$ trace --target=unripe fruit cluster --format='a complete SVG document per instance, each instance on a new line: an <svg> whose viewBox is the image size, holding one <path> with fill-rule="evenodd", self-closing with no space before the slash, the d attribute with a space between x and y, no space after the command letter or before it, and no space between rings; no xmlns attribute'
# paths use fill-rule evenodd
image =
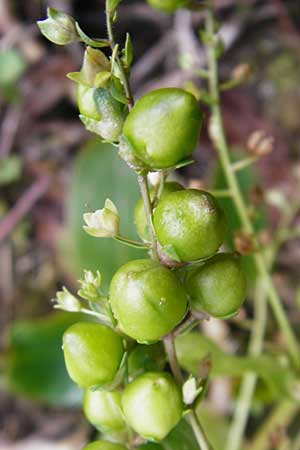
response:
<svg viewBox="0 0 300 450"><path fill-rule="evenodd" d="M112 278L109 293L109 306L117 325L116 329L92 322L80 322L70 327L64 334L63 345L66 364L70 376L77 384L85 389L84 410L87 419L106 436L111 433L125 436L130 428L146 440L161 441L181 419L184 407L180 388L170 374L158 370L129 375L129 383L124 386L122 374L125 348L130 348L129 355L141 344L152 344L162 339L181 323L190 308L204 311L213 317L228 318L237 313L245 297L246 284L238 256L234 254L217 253L225 238L227 226L225 216L216 199L208 192L186 188L175 182L165 182L162 186L149 189L153 212L153 224L147 220L142 199L138 203L135 210L135 223L141 239L147 243L151 241L150 224L155 232L160 260L142 259L131 261L122 266ZM196 145L201 127L202 114L194 97L181 89L170 88L154 91L139 100L126 118L122 132L121 156L130 164L143 171L174 167L190 156ZM106 89L79 86L79 106L82 114L99 122L103 121L99 107L103 108L114 119L109 110L117 111L109 98ZM123 445L102 441L97 441L87 446L85 450L124 450ZM180 277L174 268L179 264L182 268ZM168 258L168 264L164 264L164 257Z"/></svg>
<svg viewBox="0 0 300 450"><path fill-rule="evenodd" d="M47 20L39 23L42 33L52 41L62 45L80 40L88 44L80 72L74 72L68 75L78 86L78 105L81 120L88 130L99 135L105 140L118 145L120 156L142 177L141 188L144 199L136 205L135 220L138 233L156 258L131 261L121 267L112 278L108 299L100 290L101 277L88 276L80 295L85 300L99 302L89 310L106 324L79 321L67 329L63 337L63 348L66 366L72 380L84 389L84 411L87 418L108 439L96 441L86 446L84 450L126 450L121 436L132 435L132 430L146 440L161 441L181 419L184 409L181 389L170 374L164 371L165 361L152 364L154 370L143 367L136 373L137 365L129 363L139 354L139 349L161 340L182 322L189 309L198 309L216 317L227 318L237 313L245 297L245 280L237 255L217 253L226 236L226 219L216 199L208 192L184 188L176 182L167 182L150 190L150 206L146 177L148 172L165 171L186 165L197 144L204 116L195 97L183 89L173 88L158 89L145 95L128 112L132 101L127 79L132 61L129 36L121 53L115 45L111 59L96 47L109 43L91 39L82 32L74 18L49 8ZM86 231L94 237L113 237L124 242L133 242L119 235L119 214L114 204L107 199L105 208L85 215ZM148 0L154 7L168 13L188 4L189 0ZM81 303L66 290L61 293L59 307L68 305L69 310L81 311ZM115 17L117 2L107 2L108 29ZM117 436L120 442L111 443L112 435ZM141 448L158 448L154 443ZM146 219L143 202L148 206ZM180 273L175 270L179 265L182 269ZM141 248L145 244L134 242ZM156 354L149 351L150 358Z"/></svg>

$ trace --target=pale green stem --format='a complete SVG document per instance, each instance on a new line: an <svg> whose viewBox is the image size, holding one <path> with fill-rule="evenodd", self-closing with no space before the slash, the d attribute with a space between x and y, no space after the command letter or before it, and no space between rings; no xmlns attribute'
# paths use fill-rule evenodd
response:
<svg viewBox="0 0 300 450"><path fill-rule="evenodd" d="M252 372L245 374L242 380L231 426L228 435L225 450L240 450L250 410L253 395L257 379L257 374ZM256 288L254 298L254 307L255 313L254 322L249 345L248 354L252 356L260 354L262 350L267 319L267 311L266 294L262 287L258 281Z"/></svg>
<svg viewBox="0 0 300 450"><path fill-rule="evenodd" d="M118 55L116 57L116 62L117 62L120 73L121 80L125 90L126 97L127 97L129 111L133 106L134 104L134 101L130 85L127 74L121 60L120 59ZM108 5L108 1L106 0L106 23L108 36L110 43L111 50L113 51L115 46L115 42L114 38L112 18L112 14L109 10Z"/></svg>
<svg viewBox="0 0 300 450"><path fill-rule="evenodd" d="M226 177L228 185L232 193L232 197L239 215L241 223L245 231L251 235L255 236L254 228L248 215L247 210L239 184L229 156L229 149L225 134L223 120L220 105L220 95L218 81L218 60L214 43L208 45L208 62L210 75L209 82L210 94L213 100L211 108L212 112L212 124L211 129L214 143L218 153L220 162ZM255 253L254 258L255 264L265 289L266 289L269 301L274 314L285 339L291 358L295 366L299 368L300 364L300 355L297 341L278 295L274 287L272 279L267 268L264 256L259 253ZM214 22L213 13L210 9L207 14L206 23L206 29L210 36L214 36Z"/></svg>
<svg viewBox="0 0 300 450"><path fill-rule="evenodd" d="M256 156L250 156L250 157L242 159L242 160L232 163L232 167L235 172L242 170L255 163L259 158Z"/></svg>
<svg viewBox="0 0 300 450"><path fill-rule="evenodd" d="M149 245L148 244L133 240L130 239L119 235L120 236L115 236L114 239L127 245L135 248L144 249L149 249Z"/></svg>
<svg viewBox="0 0 300 450"><path fill-rule="evenodd" d="M151 240L151 245L152 255L153 259L159 259L157 248L157 241L155 231L153 225L153 215L148 183L147 176L146 174L138 174L138 181L142 198L144 203L144 207L149 231Z"/></svg>
<svg viewBox="0 0 300 450"><path fill-rule="evenodd" d="M204 431L200 422L194 409L188 414L188 419L193 430L195 436L197 440L199 446L201 450L214 450L208 441Z"/></svg>
<svg viewBox="0 0 300 450"><path fill-rule="evenodd" d="M248 418L250 411L252 398L257 380L256 374L252 373L248 373L243 378L241 383L239 395L237 401L236 407L231 426L229 431L226 450L238 450L241 445ZM263 345L264 333L266 326L266 301L267 299L266 294L257 283L254 299L255 320L253 329L251 335L248 352L251 355L258 355L262 350ZM294 217L299 207L299 199L285 213L282 217L277 233L272 241L272 245L269 250L268 255L268 268L271 269L281 245L295 235L290 227Z"/></svg>
<svg viewBox="0 0 300 450"><path fill-rule="evenodd" d="M184 381L180 367L177 357L175 346L174 337L173 333L171 333L165 337L163 341L164 343L165 349L172 372L178 384L182 385L183 381ZM188 415L188 419L191 426L200 449L201 450L213 450L213 448L210 444L207 438L199 420L196 411L194 407Z"/></svg>

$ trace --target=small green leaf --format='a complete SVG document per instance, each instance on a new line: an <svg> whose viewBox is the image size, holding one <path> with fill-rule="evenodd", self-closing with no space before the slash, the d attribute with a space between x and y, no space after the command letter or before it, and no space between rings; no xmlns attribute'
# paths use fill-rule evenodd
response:
<svg viewBox="0 0 300 450"><path fill-rule="evenodd" d="M199 450L199 447L195 438L192 430L190 426L184 418L179 423L169 434L161 443L165 450Z"/></svg>
<svg viewBox="0 0 300 450"><path fill-rule="evenodd" d="M123 58L122 58L126 68L130 68L133 61L133 47L130 35L128 32L126 35L125 49L124 47L123 54Z"/></svg>
<svg viewBox="0 0 300 450"><path fill-rule="evenodd" d="M112 15L115 11L122 0L107 0L107 4L108 12Z"/></svg>
<svg viewBox="0 0 300 450"><path fill-rule="evenodd" d="M109 90L112 97L119 102L127 106L128 102L126 95L125 95L123 86L118 78L117 78L113 76L111 79L111 82L109 86Z"/></svg>
<svg viewBox="0 0 300 450"><path fill-rule="evenodd" d="M187 159L183 160L176 165L175 168L176 169L182 168L187 166L193 164L195 161L191 159Z"/></svg>
<svg viewBox="0 0 300 450"><path fill-rule="evenodd" d="M108 47L110 44L108 40L106 39L93 39L86 35L80 27L80 26L77 21L75 24L75 26L77 31L82 41L83 42L87 45L95 48L99 48Z"/></svg>
<svg viewBox="0 0 300 450"><path fill-rule="evenodd" d="M75 24L75 20L69 15L53 8L47 8L47 19L40 21L36 22L42 33L47 39L56 44L60 45L64 45L79 41L79 36L77 32Z"/></svg>
<svg viewBox="0 0 300 450"><path fill-rule="evenodd" d="M83 84L88 86L86 79L82 72L71 72L66 75L68 79L69 79L79 84Z"/></svg>
<svg viewBox="0 0 300 450"><path fill-rule="evenodd" d="M101 87L105 86L108 81L109 81L111 77L111 73L107 71L103 71L103 72L98 73L95 78L94 83L95 87Z"/></svg>
<svg viewBox="0 0 300 450"><path fill-rule="evenodd" d="M173 245L168 245L163 247L162 246L163 253L164 253L171 259L175 261L180 262L181 261Z"/></svg>

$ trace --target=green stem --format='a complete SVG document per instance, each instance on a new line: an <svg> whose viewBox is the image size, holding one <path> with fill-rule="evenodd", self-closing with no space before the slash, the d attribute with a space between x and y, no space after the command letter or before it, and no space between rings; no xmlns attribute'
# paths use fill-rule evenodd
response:
<svg viewBox="0 0 300 450"><path fill-rule="evenodd" d="M184 380L177 357L175 345L174 336L172 332L163 339L165 349L168 359L172 373L178 384L183 385ZM201 450L213 450L213 448L210 444L198 419L196 411L194 407L188 415L188 419L191 426L200 449Z"/></svg>
<svg viewBox="0 0 300 450"><path fill-rule="evenodd" d="M121 80L124 87L125 93L127 98L129 110L133 108L134 102L133 96L127 74L122 62L117 54L116 59L120 73ZM113 28L113 22L112 15L113 17L113 12L109 10L108 5L108 1L106 0L106 10L105 8L106 16L106 22L108 37L110 42L110 46L112 51L114 50L115 44Z"/></svg>
<svg viewBox="0 0 300 450"><path fill-rule="evenodd" d="M193 430L193 431L198 443L201 450L214 450L208 441L204 431L200 422L198 418L195 410L194 409L188 414L188 419Z"/></svg>
<svg viewBox="0 0 300 450"><path fill-rule="evenodd" d="M138 181L142 198L144 203L144 207L149 231L151 240L152 257L157 260L159 259L157 247L157 241L152 219L153 217L151 201L149 193L149 189L148 182L146 174L138 174Z"/></svg>
<svg viewBox="0 0 300 450"><path fill-rule="evenodd" d="M229 431L226 450L237 450L240 448L251 406L251 402L257 379L257 375L253 373L248 373L243 377L231 427ZM248 352L251 355L258 355L262 350L266 324L266 312L267 314L266 303L267 299L266 292L262 290L262 286L257 283L257 287L255 292L254 301L255 318L250 340ZM292 229L293 220L299 208L299 198L286 210L281 219L279 224L278 231L272 240L272 244L268 252L268 269L271 269L281 245L294 236L295 230Z"/></svg>
<svg viewBox="0 0 300 450"><path fill-rule="evenodd" d="M246 168L250 165L254 164L259 158L256 156L250 156L239 161L232 163L232 169L236 172L242 170Z"/></svg>
<svg viewBox="0 0 300 450"><path fill-rule="evenodd" d="M114 238L115 240L132 247L141 249L145 249L145 250L149 249L149 245L148 244L133 240L127 238L122 236L115 236Z"/></svg>
<svg viewBox="0 0 300 450"><path fill-rule="evenodd" d="M184 381L183 377L177 357L175 346L174 337L172 333L171 333L165 337L163 341L166 353L168 357L169 364L174 377L179 385L182 385Z"/></svg>
<svg viewBox="0 0 300 450"><path fill-rule="evenodd" d="M231 426L228 435L225 450L240 450L250 410L253 395L257 379L257 374L253 372L243 375L238 398ZM255 317L250 340L248 352L249 355L254 356L260 354L262 350L267 320L267 295L258 281L254 298Z"/></svg>
<svg viewBox="0 0 300 450"><path fill-rule="evenodd" d="M220 161L230 189L232 193L232 197L239 215L241 223L245 231L251 235L255 235L254 228L248 215L247 210L239 184L229 156L229 149L225 134L220 102L220 94L218 80L218 59L214 42L208 45L209 83L210 95L214 101L211 107L212 112L211 131L212 137L219 156ZM255 264L267 293L270 304L277 321L285 338L290 355L295 367L300 368L300 355L297 341L278 295L274 287L272 279L268 271L264 257L261 253L255 253L254 258ZM209 10L206 17L206 30L210 36L214 36L214 20L212 10Z"/></svg>

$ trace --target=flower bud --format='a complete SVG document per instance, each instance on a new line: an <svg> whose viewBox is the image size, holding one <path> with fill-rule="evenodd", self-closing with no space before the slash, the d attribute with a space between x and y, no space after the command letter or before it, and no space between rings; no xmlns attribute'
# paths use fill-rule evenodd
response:
<svg viewBox="0 0 300 450"><path fill-rule="evenodd" d="M99 291L100 290L101 282L101 273L97 270L95 274L93 272L89 270L85 270L84 273L84 278L81 280L79 280L81 287L78 293L80 296L90 301L95 301L99 300L101 295Z"/></svg>
<svg viewBox="0 0 300 450"><path fill-rule="evenodd" d="M54 307L57 309L59 309L70 312L79 312L81 308L81 305L79 301L75 296L70 293L66 287L63 287L63 290L57 292L55 301L56 303Z"/></svg>
<svg viewBox="0 0 300 450"><path fill-rule="evenodd" d="M116 237L119 233L119 226L120 220L118 211L115 205L110 199L106 199L104 208L91 213L85 213L83 217L85 222L86 222L87 226L83 226L83 229L90 235L96 237Z"/></svg>
<svg viewBox="0 0 300 450"><path fill-rule="evenodd" d="M189 405L193 404L199 393L199 388L198 390L196 380L193 376L184 383L182 388L184 404Z"/></svg>
<svg viewBox="0 0 300 450"><path fill-rule="evenodd" d="M103 73L110 73L111 65L108 59L102 51L94 49L88 46L85 52L82 66L80 72L70 72L67 77L78 83L83 84L90 87L97 87L100 85L96 82L99 78L99 75Z"/></svg>
<svg viewBox="0 0 300 450"><path fill-rule="evenodd" d="M254 156L260 157L265 156L271 153L273 149L274 145L274 137L267 134L265 131L261 130L257 130L252 133L248 139L247 144L248 151Z"/></svg>
<svg viewBox="0 0 300 450"><path fill-rule="evenodd" d="M47 8L47 19L42 21L38 21L37 23L42 33L47 39L56 44L61 45L65 45L80 40L76 29L75 20L69 15L59 11L53 8Z"/></svg>

